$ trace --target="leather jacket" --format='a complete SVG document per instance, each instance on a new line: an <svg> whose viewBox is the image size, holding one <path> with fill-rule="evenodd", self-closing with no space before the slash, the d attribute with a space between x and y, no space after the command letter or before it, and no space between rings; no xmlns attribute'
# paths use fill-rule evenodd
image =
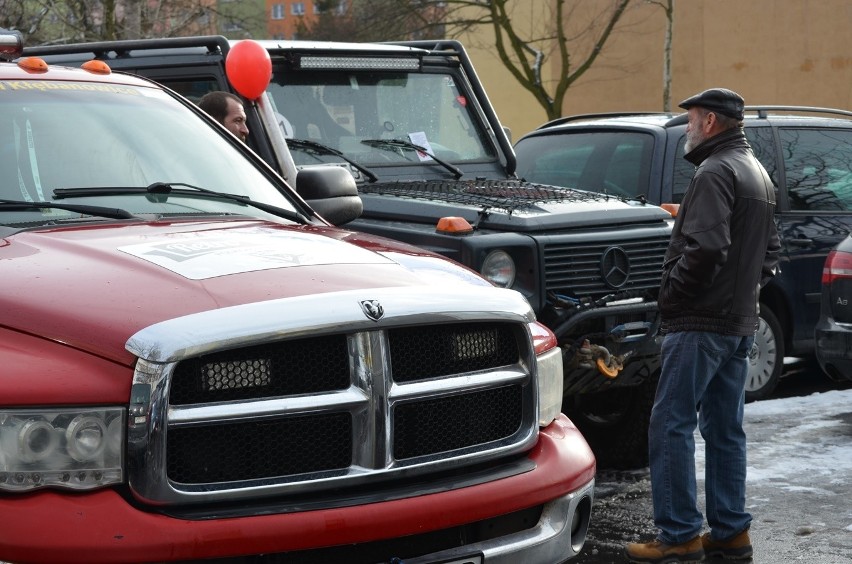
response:
<svg viewBox="0 0 852 564"><path fill-rule="evenodd" d="M683 199L674 224L672 237L664 261L662 282L658 302L662 321L661 332L690 331L706 331L729 335L751 336L757 328L759 291L775 273L780 247L774 216L775 204L775 189L766 171L755 157L741 128L733 128L707 139L683 157L698 167Z"/></svg>

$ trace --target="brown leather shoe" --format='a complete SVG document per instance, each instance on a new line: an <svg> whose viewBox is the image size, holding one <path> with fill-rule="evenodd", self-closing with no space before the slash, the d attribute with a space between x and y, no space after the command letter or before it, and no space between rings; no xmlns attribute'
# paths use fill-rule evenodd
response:
<svg viewBox="0 0 852 564"><path fill-rule="evenodd" d="M674 545L669 545L657 540L647 543L632 543L627 545L625 553L629 561L633 563L648 564L691 563L704 562L705 554L702 545L701 537L696 537L685 543Z"/></svg>
<svg viewBox="0 0 852 564"><path fill-rule="evenodd" d="M748 532L748 529L746 529L726 541L717 541L712 539L709 532L704 534L700 537L703 548L706 554L715 558L719 558L731 560L743 560L750 559L753 554L753 550Z"/></svg>

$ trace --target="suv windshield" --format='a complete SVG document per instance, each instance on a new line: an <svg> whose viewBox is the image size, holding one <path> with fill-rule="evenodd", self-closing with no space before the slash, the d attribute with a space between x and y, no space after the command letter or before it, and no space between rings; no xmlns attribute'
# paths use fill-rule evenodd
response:
<svg viewBox="0 0 852 564"><path fill-rule="evenodd" d="M431 159L428 155L401 144L384 146L374 140L403 140L424 148L438 159L459 163L496 159L496 153L486 134L472 114L472 105L458 88L455 79L450 74L418 74L396 71L379 72L375 71L346 72L310 71L276 68L268 91L272 98L286 137L317 142L341 152L359 164L371 166L393 164L419 163ZM313 150L293 144L293 157L297 166L340 161L333 153Z"/></svg>
<svg viewBox="0 0 852 564"><path fill-rule="evenodd" d="M553 136L532 136L515 146L519 162L517 172L520 177L530 182L575 188L631 198L644 194L649 181L654 138L649 134L620 131L616 134L604 132L585 132L558 136L558 142L553 142Z"/></svg>
<svg viewBox="0 0 852 564"><path fill-rule="evenodd" d="M219 135L206 123L165 93L153 88L125 85L36 80L0 81L0 200L23 202L51 202L120 208L132 214L157 214L230 213L269 216L253 208L194 190L178 190L169 194L130 190L162 183L174 186L188 186L243 196L290 210L296 209L269 179L248 160L239 155L224 134ZM33 211L43 213L53 219L80 216L76 211L54 208L6 208L1 223L34 222ZM56 190L68 188L97 188L126 189L83 193L57 197Z"/></svg>

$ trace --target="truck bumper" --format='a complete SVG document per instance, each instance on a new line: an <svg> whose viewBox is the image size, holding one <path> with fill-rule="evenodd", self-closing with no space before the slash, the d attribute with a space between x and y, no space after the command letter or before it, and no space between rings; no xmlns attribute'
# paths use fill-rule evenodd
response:
<svg viewBox="0 0 852 564"><path fill-rule="evenodd" d="M481 556L484 563L510 562L551 563L569 559L581 551L589 522L593 493L595 466L594 456L577 428L563 415L542 431L537 445L528 455L535 467L528 472L472 486L419 496L340 508L217 519L189 520L138 509L113 489L81 494L51 491L20 495L0 494L0 514L8 517L0 531L0 560L15 562L164 562L316 550L343 545L355 546L449 529L542 505L541 517L527 528L474 543L415 554L385 553L387 561L398 556L404 563L442 561L456 557Z"/></svg>

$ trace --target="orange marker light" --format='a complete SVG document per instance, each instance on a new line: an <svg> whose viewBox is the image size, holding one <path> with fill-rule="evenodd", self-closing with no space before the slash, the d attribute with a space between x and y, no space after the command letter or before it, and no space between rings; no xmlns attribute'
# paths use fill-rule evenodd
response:
<svg viewBox="0 0 852 564"><path fill-rule="evenodd" d="M81 68L95 74L107 75L111 74L111 69L108 64L103 61L97 60L91 60L82 64Z"/></svg>
<svg viewBox="0 0 852 564"><path fill-rule="evenodd" d="M473 228L466 219L462 218L462 217L448 216L439 219L435 230L440 233L460 235L473 232Z"/></svg>
<svg viewBox="0 0 852 564"><path fill-rule="evenodd" d="M17 64L21 68L29 72L37 72L39 73L48 71L48 65L43 59L35 57L26 57L19 60Z"/></svg>
<svg viewBox="0 0 852 564"><path fill-rule="evenodd" d="M670 203L663 203L659 206L663 209L669 212L673 217L677 217L679 209L680 204Z"/></svg>

